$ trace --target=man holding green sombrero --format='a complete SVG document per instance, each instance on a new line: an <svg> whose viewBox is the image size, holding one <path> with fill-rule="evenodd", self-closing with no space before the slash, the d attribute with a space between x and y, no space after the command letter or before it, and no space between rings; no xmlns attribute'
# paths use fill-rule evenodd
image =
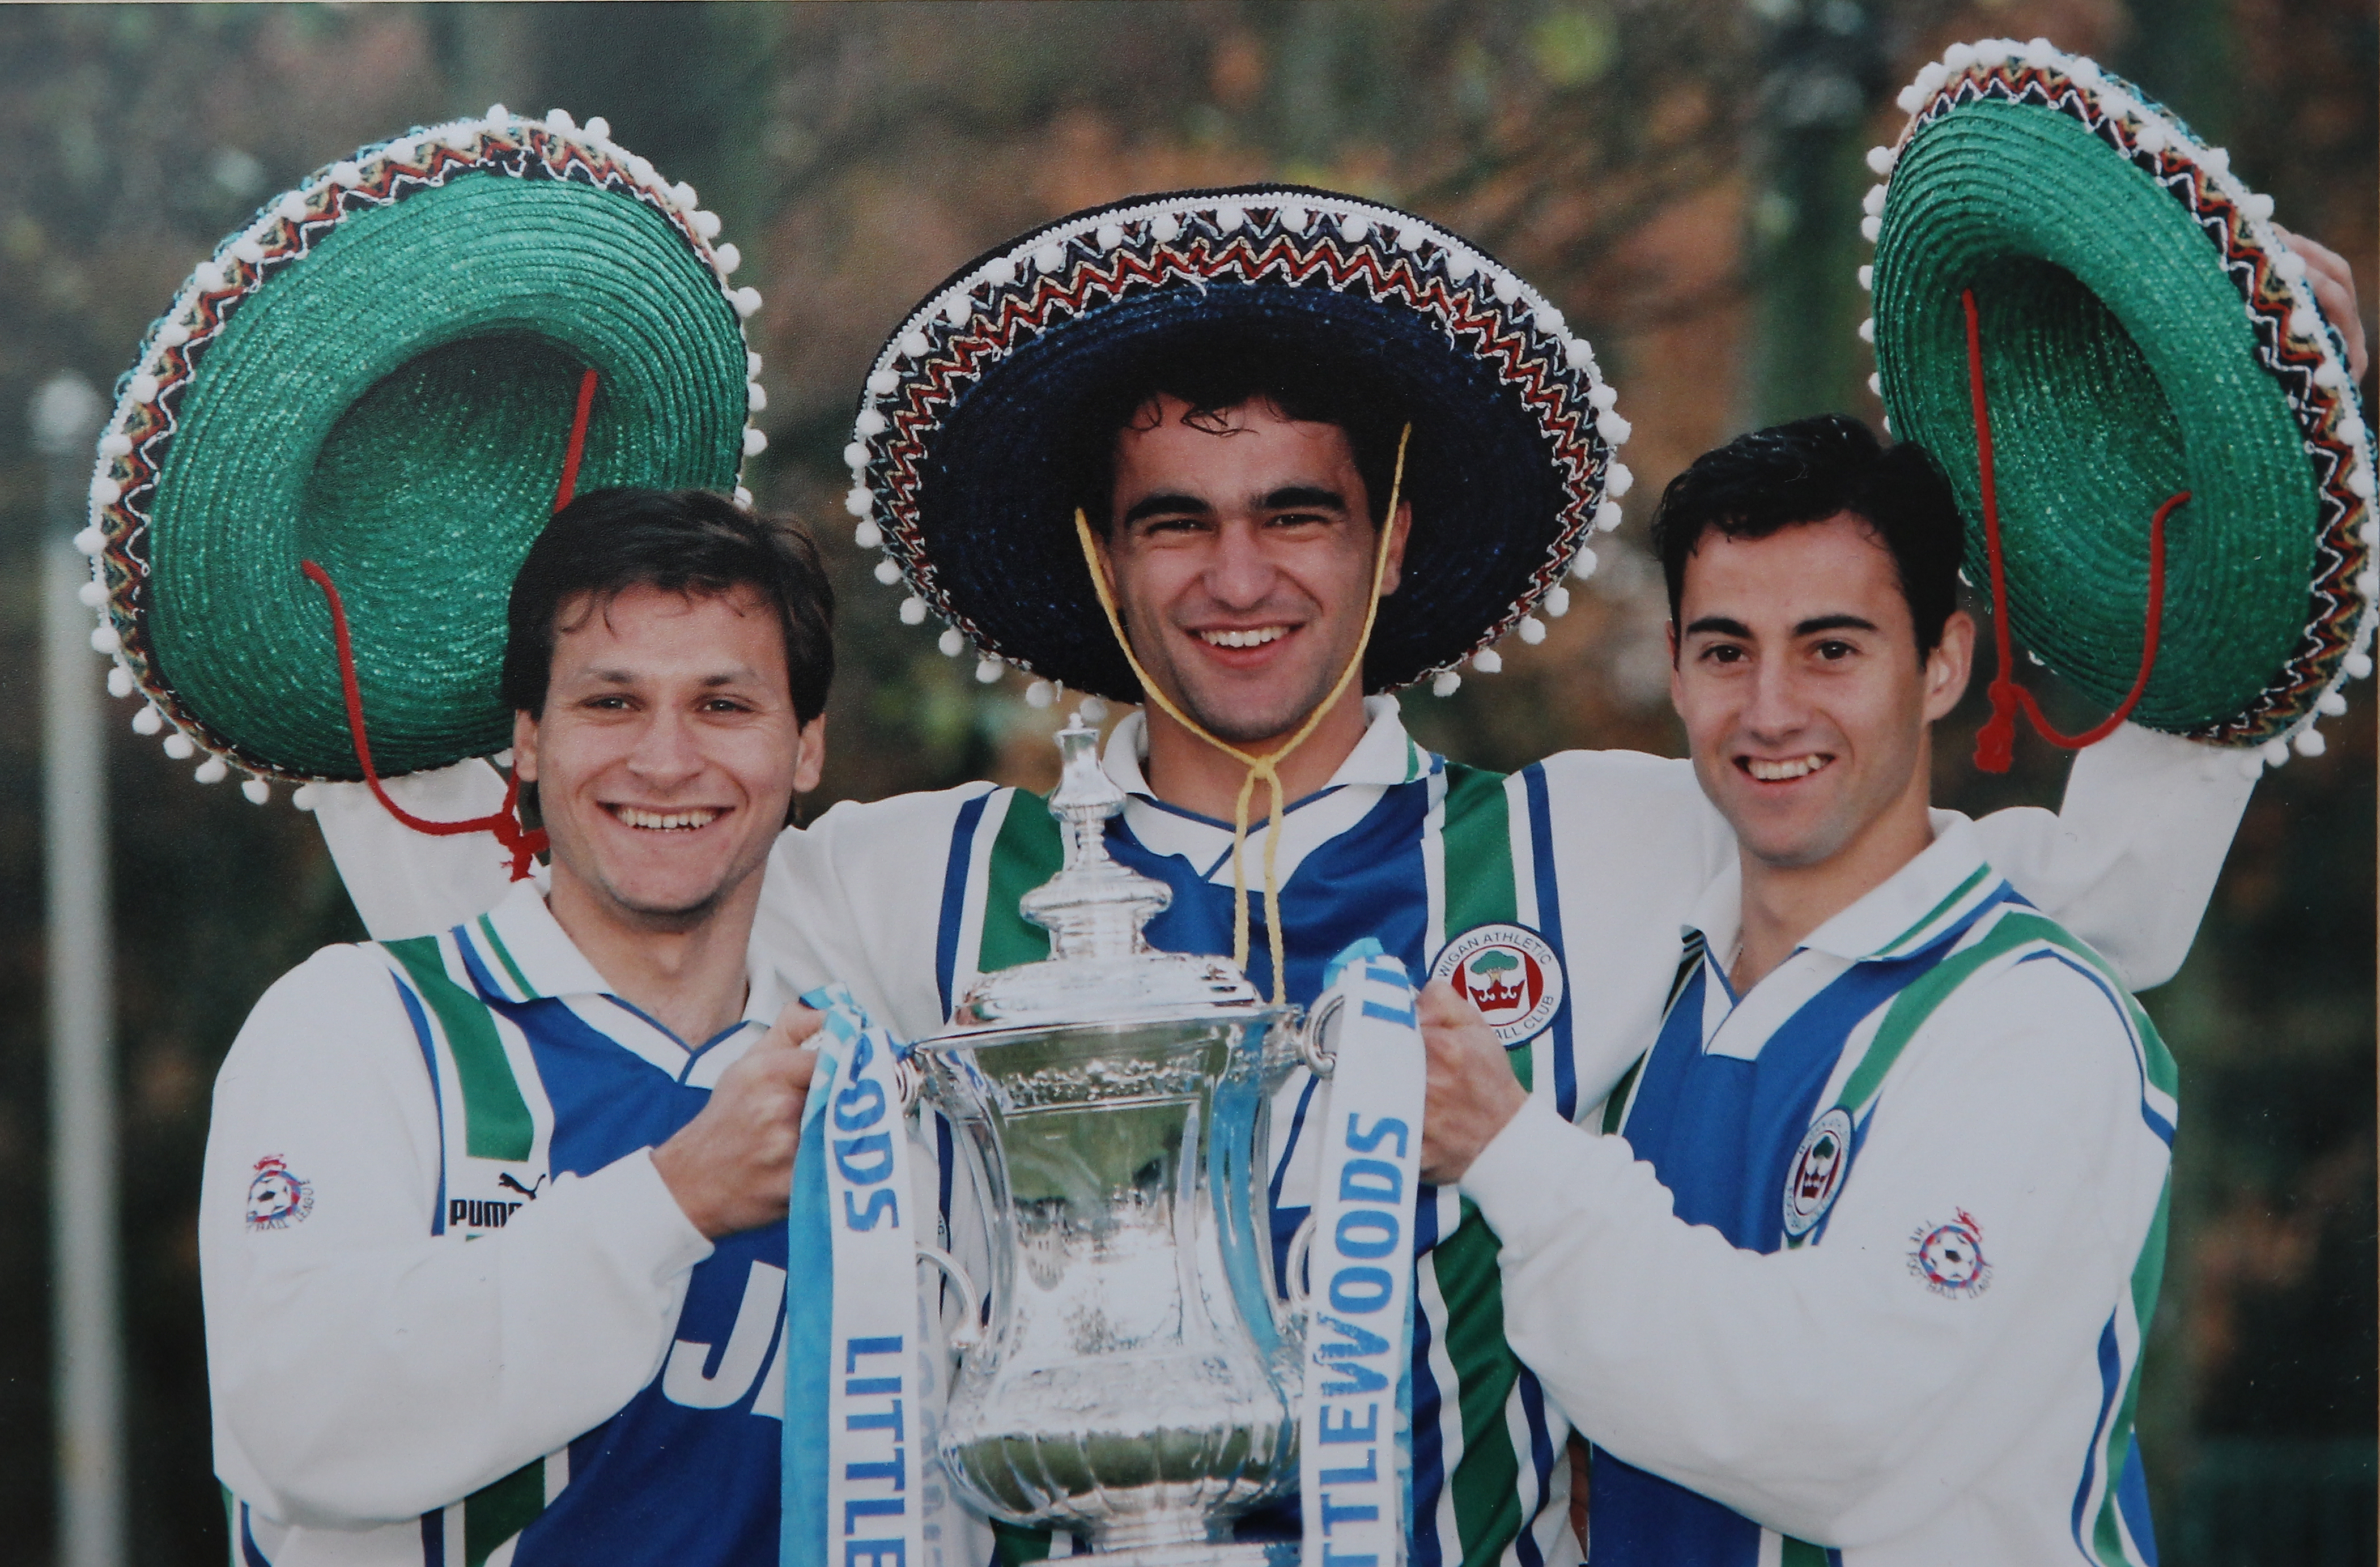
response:
<svg viewBox="0 0 2380 1567"><path fill-rule="evenodd" d="M1361 935L1483 1002L1515 1076L1563 1120L1591 1116L1658 1022L1680 917L1734 853L1684 763L1617 753L1567 753L1505 779L1446 761L1407 738L1389 691L1496 666L1495 640L1565 606L1560 581L1629 480L1614 452L1627 432L1587 346L1522 280L1452 234L1378 203L1290 187L1142 197L1065 218L992 250L928 297L892 334L868 380L850 456L862 544L880 544L910 585L905 621L939 615L986 655L1077 690L1148 705L1111 736L1105 765L1131 800L1109 832L1111 853L1174 894L1148 934L1160 947L1232 954L1274 995L1309 1003L1328 958ZM1018 791L975 786L835 810L781 844L756 937L801 977L835 975L902 1037L934 1032L978 974L1042 955L1015 900L1059 862L1050 817ZM1564 1550L1564 1417L1502 1342L1495 1236L1451 1187L1423 1197L1412 1396L1413 1560L1534 1562ZM2162 980L2186 950L2248 785L2225 758L2131 728L2078 763L2064 816L2010 811L1977 826L2025 892L2113 951L2135 985ZM1313 1179L1312 1082L1300 1075L1275 1103L1272 1187L1280 1244L1304 1217ZM1012 1555L1045 1549L1023 1532L1005 1538Z"/></svg>
<svg viewBox="0 0 2380 1567"><path fill-rule="evenodd" d="M404 882L350 882L379 941L323 948L259 1001L217 1078L198 1220L214 1443L235 1561L287 1567L770 1561L779 1535L786 1197L815 1026L747 954L761 870L795 793L816 784L831 654L832 593L813 544L731 500L759 401L740 322L755 305L711 214L591 122L523 120L497 109L362 149L269 205L200 265L147 338L102 442L87 547L114 686L146 698L134 723L213 783L237 768L260 804L280 780L325 795L334 839L366 820L404 834L429 878L487 872L499 893L445 929L389 923ZM511 785L471 762L510 747Z"/></svg>
<svg viewBox="0 0 2380 1567"><path fill-rule="evenodd" d="M2257 199L2136 91L2042 43L1954 47L1906 96L1911 128L1878 161L1875 337L1894 425L1948 456L1949 483L1912 442L1888 451L1840 415L1757 431L1698 459L1669 489L1655 524L1672 607L1673 693L1705 789L1741 832L1740 873L1697 901L1659 1034L1595 1138L1530 1105L1512 1087L1488 1028L1451 995L1423 998L1432 1055L1427 1168L1477 1201L1500 1237L1509 1337L1592 1442L1596 1562L1885 1566L2081 1560L2117 1567L2156 1560L2134 1418L2138 1360L2158 1299L2179 1084L2173 1060L2110 965L2009 886L1964 823L1927 810L1927 730L1963 691L1976 628L1956 603L1960 555L1998 610L1998 673L1980 762L2004 767L2020 711L2064 746L2010 673L2010 621L2074 685L2124 712L2240 747L2248 771L2318 743L2350 672L2369 673L2372 449L2334 341Z"/></svg>

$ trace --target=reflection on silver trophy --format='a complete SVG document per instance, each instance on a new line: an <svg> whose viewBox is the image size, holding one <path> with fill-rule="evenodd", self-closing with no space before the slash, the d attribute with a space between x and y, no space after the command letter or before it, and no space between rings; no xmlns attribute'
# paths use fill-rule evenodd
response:
<svg viewBox="0 0 2380 1567"><path fill-rule="evenodd" d="M917 1047L924 1099L955 1124L960 1167L990 1229L989 1328L962 1353L939 1450L963 1496L994 1519L1084 1534L1096 1549L1151 1562L1256 1563L1265 1549L1230 1543L1233 1519L1295 1489L1301 1312L1280 1305L1273 1287L1269 1203L1262 1170L1270 1093L1300 1058L1295 1007L1269 1006L1228 960L1155 952L1140 929L1169 903L1170 890L1110 858L1103 824L1124 802L1096 759L1096 734L1077 719L1058 736L1065 769L1050 808L1065 824L1064 868L1022 901L1025 915L1051 934L1050 958L985 977L959 1003L949 1033Z"/></svg>

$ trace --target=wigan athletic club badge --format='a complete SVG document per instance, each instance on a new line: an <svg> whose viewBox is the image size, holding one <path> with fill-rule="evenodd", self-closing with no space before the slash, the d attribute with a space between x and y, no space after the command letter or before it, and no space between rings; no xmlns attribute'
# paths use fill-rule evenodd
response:
<svg viewBox="0 0 2380 1567"><path fill-rule="evenodd" d="M252 1231L281 1230L302 1221L310 1213L314 1199L310 1184L296 1176L279 1156L268 1156L257 1161L246 1205L246 1222Z"/></svg>
<svg viewBox="0 0 2380 1567"><path fill-rule="evenodd" d="M1521 1046L1548 1026L1562 1002L1565 982L1560 959L1538 933L1515 924L1496 923L1473 927L1443 947L1432 968L1431 978L1447 980L1479 1010L1492 1031L1508 1050Z"/></svg>
<svg viewBox="0 0 2380 1567"><path fill-rule="evenodd" d="M1783 1225L1787 1236L1799 1239L1815 1227L1830 1208L1847 1174L1853 1129L1848 1111L1839 1106L1827 1111L1810 1126L1791 1164L1782 1194Z"/></svg>
<svg viewBox="0 0 2380 1567"><path fill-rule="evenodd" d="M1910 1237L1916 1247L1909 1256L1910 1271L1924 1280L1931 1292L1954 1298L1980 1295L1987 1289L1993 1270L1982 1255L1980 1224L1962 1209L1955 1211L1954 1220L1947 1224L1920 1226Z"/></svg>

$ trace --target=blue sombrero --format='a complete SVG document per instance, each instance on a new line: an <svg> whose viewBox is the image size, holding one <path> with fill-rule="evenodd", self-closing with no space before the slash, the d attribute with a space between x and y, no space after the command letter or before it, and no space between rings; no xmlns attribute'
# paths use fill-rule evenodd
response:
<svg viewBox="0 0 2380 1567"><path fill-rule="evenodd" d="M1174 351L1226 341L1353 377L1414 424L1403 482L1415 518L1399 591L1383 601L1366 662L1365 688L1388 691L1435 674L1439 691L1451 690L1458 663L1497 669L1496 640L1515 630L1533 642L1568 601L1560 583L1595 527L1616 527L1630 475L1613 453L1629 431L1585 341L1570 333L1560 311L1502 265L1440 227L1396 209L1319 189L1269 185L1135 198L1069 215L984 254L930 293L891 336L867 379L848 457L860 545L885 551L881 578L908 583L905 621L946 620L945 648L975 645L990 679L1009 664L1084 692L1137 701L1138 685L1108 628L1073 531L1078 429L1118 378Z"/></svg>

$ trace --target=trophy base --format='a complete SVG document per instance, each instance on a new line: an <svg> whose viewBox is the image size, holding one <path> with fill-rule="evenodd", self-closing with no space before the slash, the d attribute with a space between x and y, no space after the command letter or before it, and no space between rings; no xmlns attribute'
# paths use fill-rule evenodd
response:
<svg viewBox="0 0 2380 1567"><path fill-rule="evenodd" d="M1185 1542L1095 1551L1094 1555L1102 1567L1298 1567L1299 1542L1292 1540L1250 1542Z"/></svg>

